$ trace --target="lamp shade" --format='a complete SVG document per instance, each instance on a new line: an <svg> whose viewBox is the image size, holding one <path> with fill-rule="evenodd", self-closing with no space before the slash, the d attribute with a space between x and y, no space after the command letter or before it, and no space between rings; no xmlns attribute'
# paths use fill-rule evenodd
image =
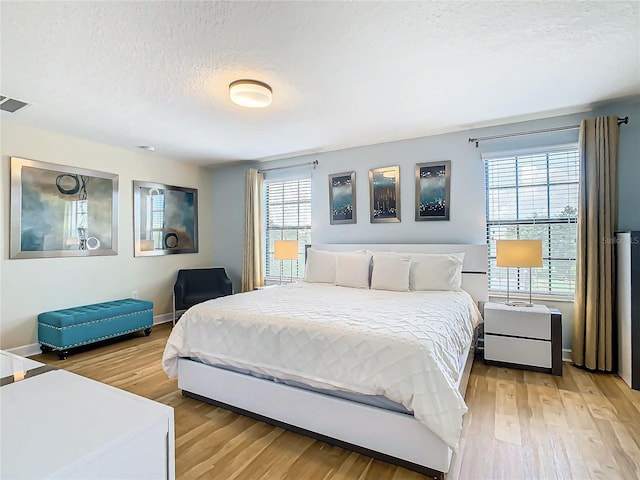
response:
<svg viewBox="0 0 640 480"><path fill-rule="evenodd" d="M496 265L500 267L542 267L542 240L496 240Z"/></svg>
<svg viewBox="0 0 640 480"><path fill-rule="evenodd" d="M244 107L253 108L263 108L269 106L272 101L272 90L270 86L262 82L247 79L245 80L239 80L232 82L229 86L231 102Z"/></svg>
<svg viewBox="0 0 640 480"><path fill-rule="evenodd" d="M298 256L298 241L274 241L274 256L276 260L297 260Z"/></svg>

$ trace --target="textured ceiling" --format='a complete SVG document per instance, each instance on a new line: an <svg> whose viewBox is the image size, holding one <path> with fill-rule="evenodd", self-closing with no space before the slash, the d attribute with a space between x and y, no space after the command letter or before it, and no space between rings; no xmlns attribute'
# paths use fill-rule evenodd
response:
<svg viewBox="0 0 640 480"><path fill-rule="evenodd" d="M0 93L34 104L11 115L3 111L1 119L129 148L152 144L160 154L199 164L283 157L422 136L517 119L537 118L584 109L597 102L640 94L640 3L607 1L341 2L99 2L4 2L0 3L1 31L1 62ZM240 78L254 78L272 85L274 99L271 108L251 110L232 105L228 96L228 83Z"/></svg>

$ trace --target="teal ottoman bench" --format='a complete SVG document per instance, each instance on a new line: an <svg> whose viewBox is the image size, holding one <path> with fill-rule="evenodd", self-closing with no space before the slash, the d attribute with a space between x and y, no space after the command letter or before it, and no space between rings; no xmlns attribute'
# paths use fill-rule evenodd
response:
<svg viewBox="0 0 640 480"><path fill-rule="evenodd" d="M66 359L70 348L88 344L137 331L144 330L145 335L149 336L153 322L153 302L129 298L119 300L47 312L38 315L38 340L43 352L55 350L61 360Z"/></svg>

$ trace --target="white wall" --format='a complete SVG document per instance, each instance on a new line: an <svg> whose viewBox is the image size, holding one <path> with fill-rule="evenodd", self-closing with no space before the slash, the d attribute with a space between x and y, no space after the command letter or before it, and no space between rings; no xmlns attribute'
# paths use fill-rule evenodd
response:
<svg viewBox="0 0 640 480"><path fill-rule="evenodd" d="M151 152L123 149L3 122L0 125L1 151L0 180L2 194L0 200L0 218L4 228L0 243L2 254L0 274L0 348L7 349L37 342L37 316L40 312L80 305L129 297L137 290L140 298L154 301L154 315L171 312L172 289L177 269L210 266L213 252L211 175L210 171L176 161ZM11 156L119 174L118 255L111 256L38 259L9 259L10 160ZM133 257L133 229L132 180L141 180L194 188L199 191L199 253L148 257Z"/></svg>

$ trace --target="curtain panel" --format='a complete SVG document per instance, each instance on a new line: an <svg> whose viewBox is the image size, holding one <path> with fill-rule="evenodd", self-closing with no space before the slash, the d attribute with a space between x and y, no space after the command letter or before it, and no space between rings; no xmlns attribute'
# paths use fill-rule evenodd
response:
<svg viewBox="0 0 640 480"><path fill-rule="evenodd" d="M262 199L263 175L255 169L248 169L245 173L245 225L244 234L242 279L241 286L242 292L246 292L251 291L264 284L263 254Z"/></svg>
<svg viewBox="0 0 640 480"><path fill-rule="evenodd" d="M618 203L617 190L619 129L617 117L609 116L589 119L581 121L579 137L580 153L580 176L576 276L576 289L572 357L575 364L592 370L613 371L614 319L616 293L615 286L615 233L617 225Z"/></svg>

